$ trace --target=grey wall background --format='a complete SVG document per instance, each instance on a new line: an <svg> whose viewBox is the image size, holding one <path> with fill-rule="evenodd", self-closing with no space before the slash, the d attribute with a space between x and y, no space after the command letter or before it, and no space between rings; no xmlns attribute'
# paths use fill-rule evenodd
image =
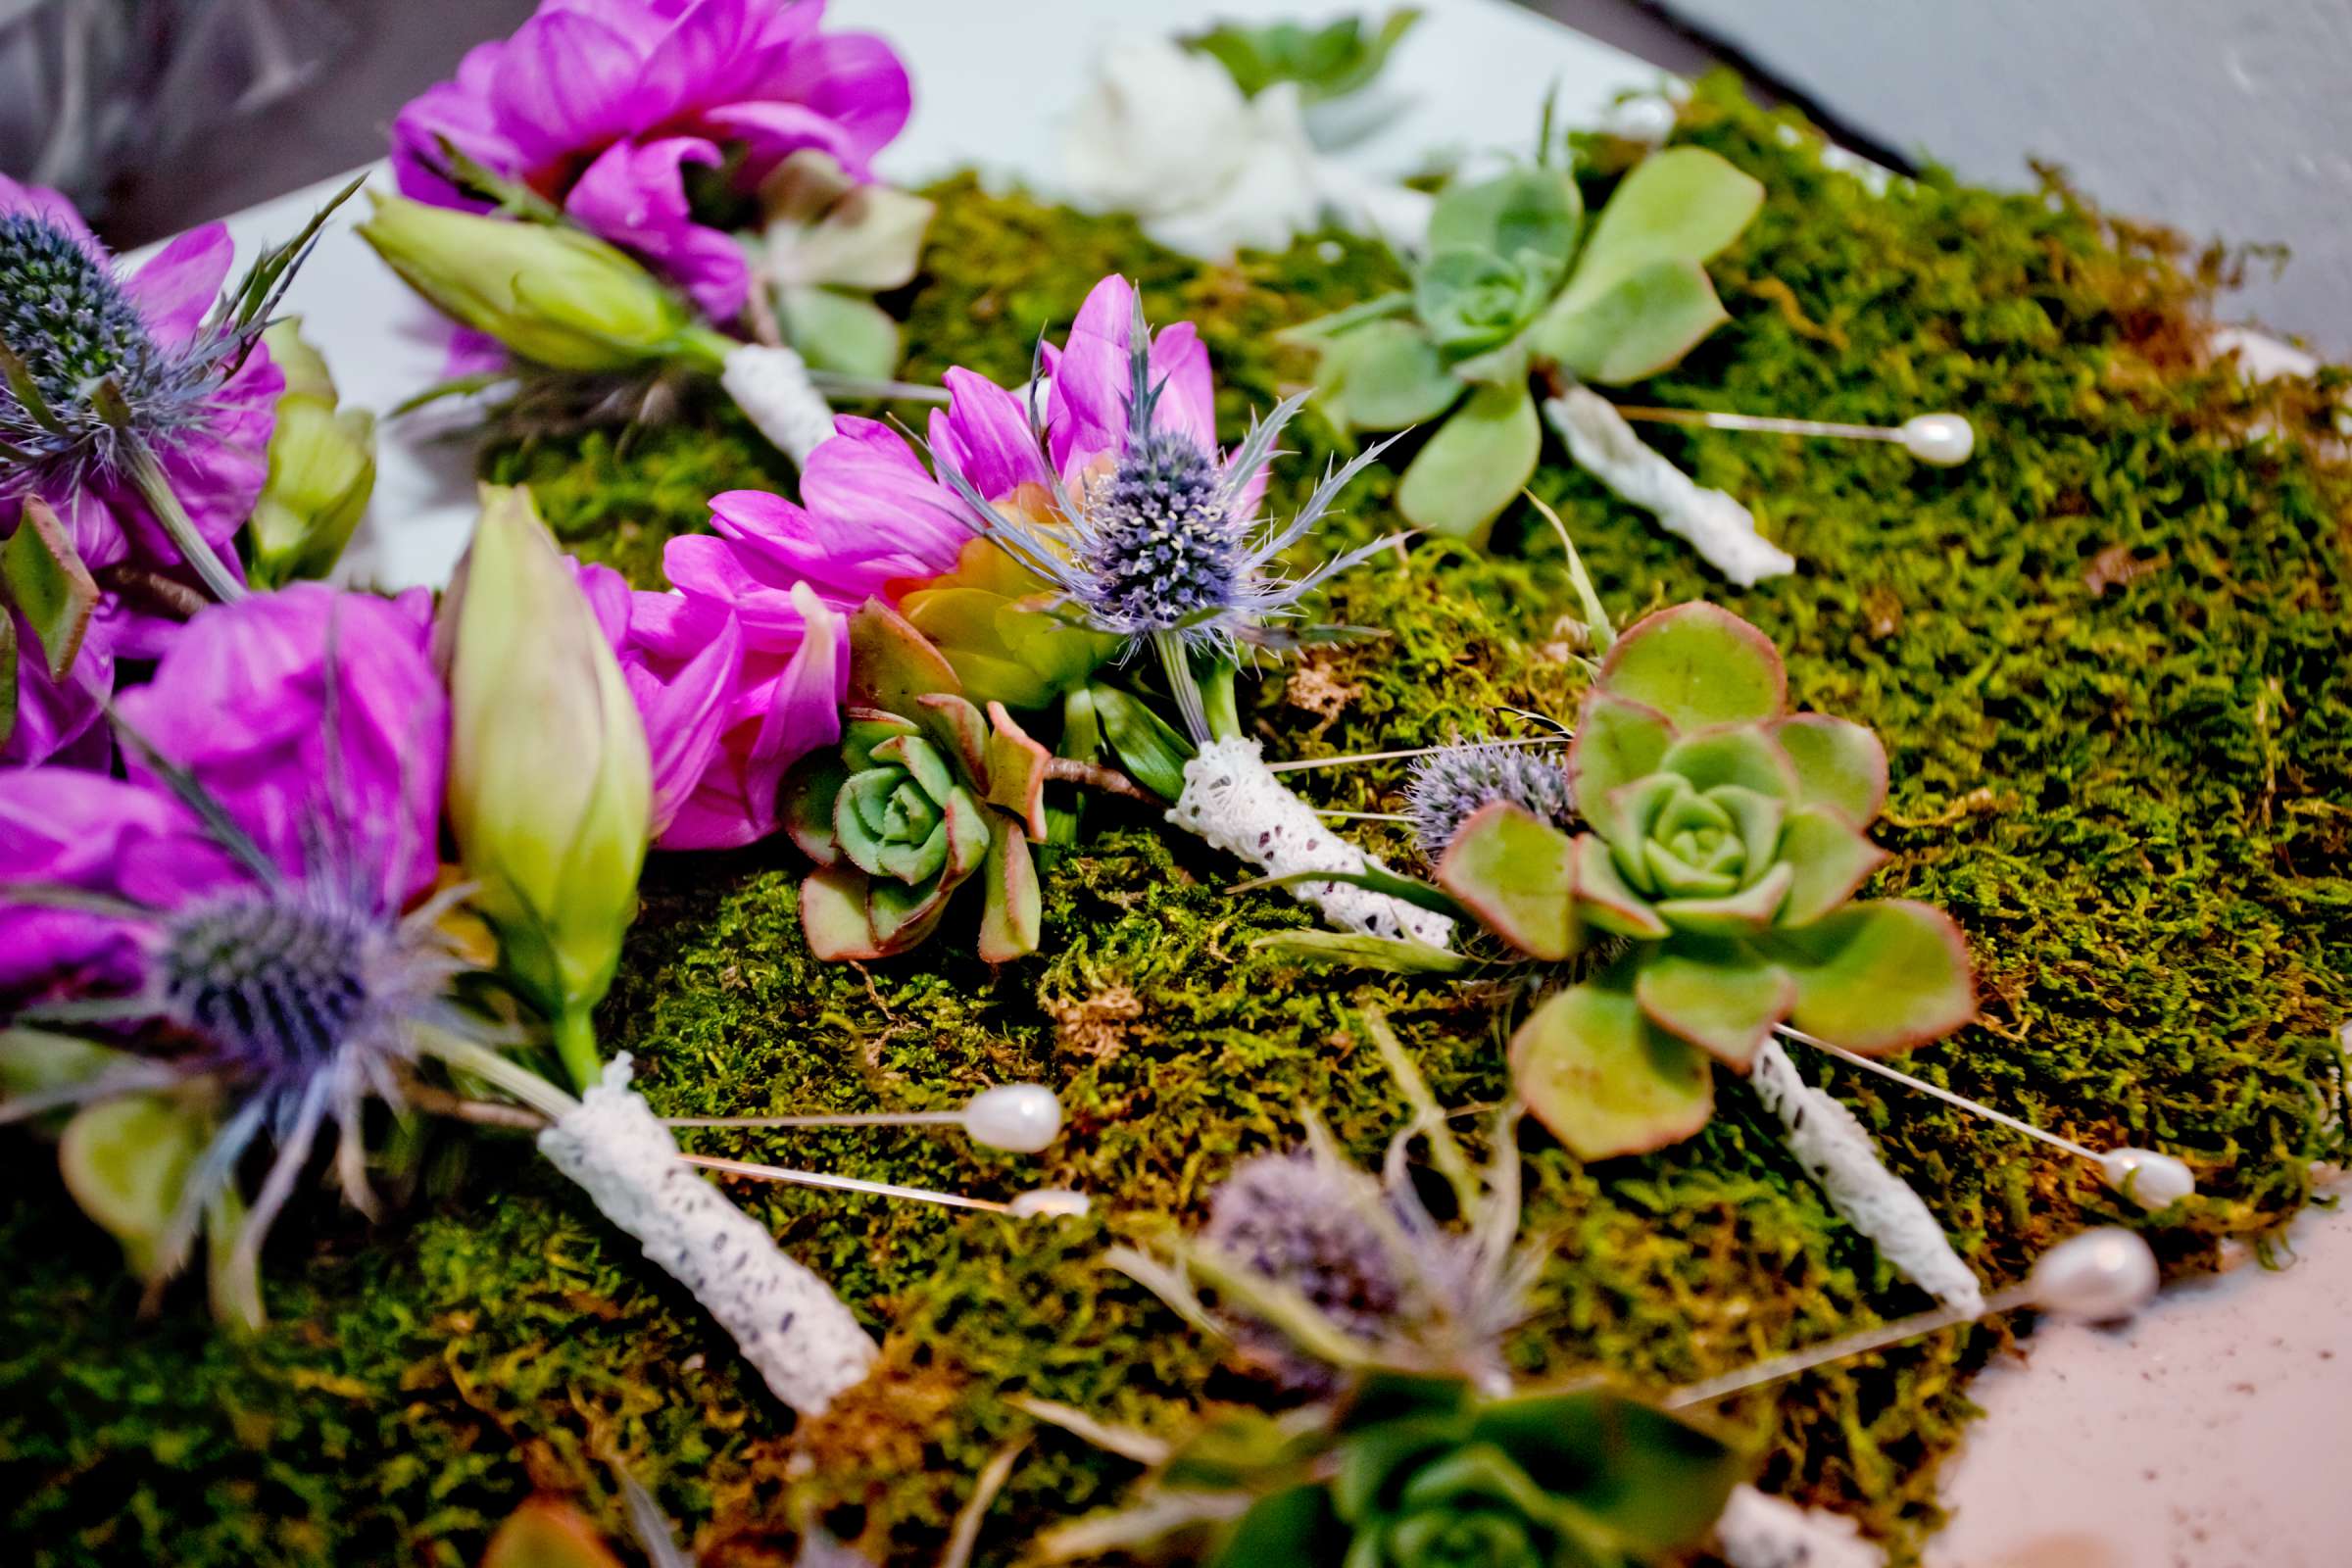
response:
<svg viewBox="0 0 2352 1568"><path fill-rule="evenodd" d="M2018 186L2030 183L2029 156L2060 163L2104 206L2172 223L2195 238L2285 242L2294 257L2278 279L2260 267L2228 308L2303 338L2334 359L2352 355L2352 0L1658 0L1669 13L1731 43L1764 69L1884 145L1946 164L1974 182Z"/></svg>

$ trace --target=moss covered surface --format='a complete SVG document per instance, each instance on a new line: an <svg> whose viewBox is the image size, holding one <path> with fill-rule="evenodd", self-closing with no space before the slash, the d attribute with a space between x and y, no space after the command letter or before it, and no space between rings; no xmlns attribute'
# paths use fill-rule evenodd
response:
<svg viewBox="0 0 2352 1568"><path fill-rule="evenodd" d="M994 1080L1059 1085L1073 1126L1044 1158L989 1157L930 1134L695 1135L703 1149L968 1192L1064 1183L1100 1195L1098 1219L1047 1226L739 1185L735 1196L888 1337L887 1374L798 1433L692 1306L514 1141L479 1134L394 1222L372 1233L319 1197L273 1248L270 1330L248 1345L213 1333L190 1291L144 1323L110 1252L42 1175L0 1216L0 1532L41 1563L470 1562L491 1524L536 1483L585 1494L618 1525L606 1455L625 1460L715 1564L781 1562L810 1509L877 1553L928 1561L978 1467L1030 1424L999 1396L1020 1392L1156 1426L1201 1398L1266 1396L1142 1291L1098 1266L1105 1243L1189 1213L1238 1154L1294 1139L1310 1104L1361 1154L1377 1150L1400 1109L1352 1015L1387 1008L1447 1102L1492 1100L1504 1086L1493 1006L1440 985L1304 973L1250 946L1304 917L1286 901L1224 894L1240 870L1118 808L1049 877L1045 955L991 974L960 918L915 957L863 968L812 964L798 932L790 851L660 860L603 1030L666 1112L944 1105ZM2352 1005L2352 615L2346 604L2348 474L2310 441L2336 379L2253 390L2196 349L2214 272L2059 194L2000 197L1933 178L1880 200L1817 165L1809 144L1717 91L1693 107L1685 131L1769 182L1765 213L1715 271L1734 321L1635 400L1886 423L1946 408L1977 421L1980 456L1961 470L1918 468L1893 448L1672 431L1656 439L1703 481L1746 498L1803 569L1750 592L1727 591L1675 543L1556 461L1538 476L1620 612L1704 594L1740 610L1782 643L1796 701L1877 725L1891 753L1890 861L1871 890L1935 901L1966 927L1984 980L1984 1024L1914 1056L1914 1069L2087 1143L2161 1145L2196 1166L2203 1196L2153 1221L2123 1210L2086 1171L1906 1091L1810 1059L1994 1280L2084 1222L2135 1222L2180 1268L2273 1230L2310 1198L2309 1161L2342 1155L2333 1030ZM1921 1304L1820 1202L1745 1088L1726 1079L1715 1123L1666 1154L1586 1168L1530 1131L1528 1228L1558 1243L1512 1356L1524 1370L1683 1381ZM946 189L928 275L905 295L914 377L958 362L1009 379L1105 270L1136 276L1154 319L1198 319L1219 367L1228 430L1304 374L1265 333L1391 284L1385 257L1339 238L1219 269L1155 252L1124 221L1080 220L956 182ZM1343 753L1482 727L1495 703L1567 712L1582 685L1555 547L1513 515L1494 559L1427 543L1342 585L1332 613L1393 635L1322 653L1255 690L1256 716L1281 754ZM1767 1484L1852 1512L1907 1551L1934 1521L1934 1469L1970 1413L1963 1383L1990 1341L1950 1336L1788 1384L1727 1413L1765 1451ZM497 454L499 477L530 477L558 526L650 583L663 536L696 523L709 490L780 478L739 428ZM1132 1468L1051 1432L1033 1441L983 1534L982 1560L1007 1562L1041 1523L1117 1495ZM1378 808L1398 775L1359 768L1311 776L1328 805ZM1387 527L1385 470L1357 491L1348 530ZM1310 423L1277 504L1332 448Z"/></svg>

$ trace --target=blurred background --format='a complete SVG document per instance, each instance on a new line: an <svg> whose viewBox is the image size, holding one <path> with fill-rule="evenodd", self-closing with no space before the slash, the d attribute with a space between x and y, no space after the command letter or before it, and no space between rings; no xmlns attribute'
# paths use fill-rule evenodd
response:
<svg viewBox="0 0 2352 1568"><path fill-rule="evenodd" d="M1980 184L2027 186L2034 159L2058 164L2105 205L2207 237L2278 244L2293 251L2292 267L2258 262L2234 310L2339 358L2352 354L2352 0L1543 0L1520 2L1672 73L1732 64L1766 97L1797 102L1848 146L1900 170L1932 157ZM96 213L110 241L134 246L380 156L385 124L408 97L450 73L470 44L510 32L533 11L533 0L0 0L0 172L67 189ZM1335 0L1298 0L1302 17L1347 9ZM970 0L1014 14L1018 0Z"/></svg>

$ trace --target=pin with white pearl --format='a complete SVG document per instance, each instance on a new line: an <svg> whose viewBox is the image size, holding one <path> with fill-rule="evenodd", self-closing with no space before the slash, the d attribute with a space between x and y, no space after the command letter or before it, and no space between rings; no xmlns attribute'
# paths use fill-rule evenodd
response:
<svg viewBox="0 0 2352 1568"><path fill-rule="evenodd" d="M2089 1323L2117 1322L2132 1317L2157 1295L2161 1277L2154 1254L2142 1237L2117 1226L2085 1231L2048 1249L2035 1260L2023 1283L1987 1298L1981 1312L1934 1309L1682 1388L1661 1401L1671 1409L1715 1401L1826 1365L1894 1346L1941 1329L2026 1308L2056 1317Z"/></svg>
<svg viewBox="0 0 2352 1568"><path fill-rule="evenodd" d="M957 1109L937 1111L663 1118L670 1127L790 1129L906 1126L957 1126L978 1145L1017 1153L1038 1153L1052 1145L1061 1130L1062 1112L1056 1096L1043 1085L1001 1085L981 1092Z"/></svg>
<svg viewBox="0 0 2352 1568"><path fill-rule="evenodd" d="M2095 1165L2106 1187L2151 1212L2196 1193L2195 1178L2187 1165L2176 1156L2156 1151L2130 1147L2098 1152L1980 1102L1812 1035L1784 1025L1775 1030L1781 1036L1807 1045L1849 1064L1902 1084Z"/></svg>
<svg viewBox="0 0 2352 1568"><path fill-rule="evenodd" d="M1831 439L1872 440L1898 444L1918 462L1935 466L1956 466L1968 461L1976 447L1973 426L1965 416L1951 412L1916 416L1897 427L1789 418L1724 412L1618 405L1616 412L1629 420L1674 423L1689 426Z"/></svg>

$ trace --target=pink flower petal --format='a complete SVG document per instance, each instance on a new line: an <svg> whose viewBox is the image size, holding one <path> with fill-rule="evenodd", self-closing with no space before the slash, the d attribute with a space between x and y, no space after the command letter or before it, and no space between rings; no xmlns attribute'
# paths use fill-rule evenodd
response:
<svg viewBox="0 0 2352 1568"><path fill-rule="evenodd" d="M533 17L509 40L495 65L494 94L499 126L527 169L536 171L667 118L677 105L647 102L643 89L641 53L632 40L608 23L578 11L547 10Z"/></svg>
<svg viewBox="0 0 2352 1568"><path fill-rule="evenodd" d="M764 82L765 95L802 103L840 125L846 146L844 162L859 170L902 130L911 111L911 86L903 63L881 37L861 31L808 36L785 53L781 68Z"/></svg>
<svg viewBox="0 0 2352 1568"><path fill-rule="evenodd" d="M568 214L599 236L643 255L681 285L713 320L728 321L741 312L749 292L749 269L739 245L728 235L693 221L681 172L684 163L717 167L725 161L717 145L698 137L672 137L649 143L615 142L581 175L564 204Z"/></svg>
<svg viewBox="0 0 2352 1568"><path fill-rule="evenodd" d="M212 222L173 238L123 283L123 290L160 343L171 349L184 348L217 299L233 259L233 247L224 223Z"/></svg>
<svg viewBox="0 0 2352 1568"><path fill-rule="evenodd" d="M76 239L89 254L104 260L103 250L70 199L61 192L47 187L22 185L0 172L0 214L29 214L57 225Z"/></svg>
<svg viewBox="0 0 2352 1568"><path fill-rule="evenodd" d="M1014 394L970 370L956 367L943 377L953 399L949 409L932 412L929 435L935 459L953 467L984 498L995 502L1026 483L1046 484L1051 478L1021 401Z"/></svg>
<svg viewBox="0 0 2352 1568"><path fill-rule="evenodd" d="M856 164L849 136L836 122L803 105L782 102L747 101L710 106L695 117L696 126L716 137L742 143L746 151L742 174L750 181L761 179L792 153L810 148L821 150L849 165Z"/></svg>
<svg viewBox="0 0 2352 1568"><path fill-rule="evenodd" d="M1161 390L1154 408L1153 427L1158 430L1181 432L1208 453L1217 450L1213 383L1207 351L1192 321L1177 321L1159 331L1152 341L1150 371L1153 384Z"/></svg>
<svg viewBox="0 0 2352 1568"><path fill-rule="evenodd" d="M1048 413L1052 461L1066 482L1102 453L1124 450L1133 378L1128 355L1134 317L1134 290L1124 277L1113 273L1098 282L1082 305L1054 368Z"/></svg>

